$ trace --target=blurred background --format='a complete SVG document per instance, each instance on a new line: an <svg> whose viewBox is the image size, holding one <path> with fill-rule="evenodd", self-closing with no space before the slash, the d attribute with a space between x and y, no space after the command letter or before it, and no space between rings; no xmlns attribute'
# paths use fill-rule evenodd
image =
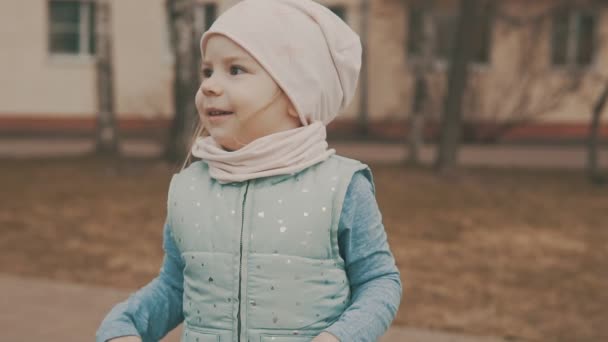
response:
<svg viewBox="0 0 608 342"><path fill-rule="evenodd" d="M388 238L402 276L404 291L402 304L387 341L601 341L608 340L608 271L608 177L608 0L322 0L324 4L359 34L365 50L357 94L351 105L328 126L328 141L340 154L361 160L371 165ZM193 98L200 81L199 36L236 0L1 0L0 13L0 303L0 341L91 339L96 327L111 306L156 276L162 260L162 237L168 182L184 161L198 119ZM35 317L41 323L24 330L17 327Z"/></svg>

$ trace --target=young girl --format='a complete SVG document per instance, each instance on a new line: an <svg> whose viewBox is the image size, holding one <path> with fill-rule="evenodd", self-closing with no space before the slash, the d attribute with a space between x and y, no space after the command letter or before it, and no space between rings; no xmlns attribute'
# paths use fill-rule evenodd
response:
<svg viewBox="0 0 608 342"><path fill-rule="evenodd" d="M202 125L209 135L195 139L191 152L200 159L173 176L169 189L163 248L165 256L159 276L111 310L97 331L97 341L158 341L183 321L182 342L271 342L376 341L386 330L395 316L401 297L400 277L388 245L375 197L371 172L367 166L357 161L337 156L327 145L325 125L347 106L354 94L360 69L361 47L359 37L328 9L310 0L244 0L225 12L201 38L203 81L196 95L196 103Z"/></svg>

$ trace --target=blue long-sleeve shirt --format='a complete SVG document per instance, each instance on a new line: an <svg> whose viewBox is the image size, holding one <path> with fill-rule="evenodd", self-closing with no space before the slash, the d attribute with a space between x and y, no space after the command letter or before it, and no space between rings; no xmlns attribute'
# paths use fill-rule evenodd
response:
<svg viewBox="0 0 608 342"><path fill-rule="evenodd" d="M338 240L341 257L345 260L346 270L352 290L352 302L339 319L325 330L344 342L375 342L388 328L395 316L401 299L402 288L399 273L389 247L380 212L375 197L373 182L360 171L353 176L346 193L338 230ZM163 239L164 259L159 275L151 282L114 307L101 323L96 335L96 342L104 342L116 337L132 335L140 336L144 342L159 340L184 320L182 305L184 263L170 233L170 227L167 221L164 227Z"/></svg>

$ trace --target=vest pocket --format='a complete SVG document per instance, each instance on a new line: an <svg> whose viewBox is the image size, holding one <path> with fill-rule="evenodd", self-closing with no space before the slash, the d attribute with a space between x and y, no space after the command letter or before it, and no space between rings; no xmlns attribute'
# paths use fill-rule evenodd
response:
<svg viewBox="0 0 608 342"><path fill-rule="evenodd" d="M316 336L314 335L273 335L263 334L260 338L260 342L309 342Z"/></svg>
<svg viewBox="0 0 608 342"><path fill-rule="evenodd" d="M220 335L213 333L202 332L194 330L188 327L184 327L184 331L182 337L181 342L220 342Z"/></svg>

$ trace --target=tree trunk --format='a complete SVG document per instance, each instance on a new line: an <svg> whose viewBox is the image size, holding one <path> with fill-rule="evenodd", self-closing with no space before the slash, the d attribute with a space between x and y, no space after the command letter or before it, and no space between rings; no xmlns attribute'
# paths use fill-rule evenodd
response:
<svg viewBox="0 0 608 342"><path fill-rule="evenodd" d="M119 153L117 127L114 109L113 79L113 58L112 54L111 15L111 8L108 0L98 0L95 4L96 38L96 79L98 103L99 112L97 117L96 136L96 153L104 155L116 155Z"/></svg>
<svg viewBox="0 0 608 342"><path fill-rule="evenodd" d="M361 29L360 36L362 44L362 62L360 74L360 89L359 110L357 124L357 132L360 136L364 137L369 134L368 115L369 115L368 100L368 67L367 69L368 55L367 51L368 45L368 34L367 36L369 15L370 11L369 6L369 0L361 0Z"/></svg>
<svg viewBox="0 0 608 342"><path fill-rule="evenodd" d="M419 155L420 153L420 148L423 143L424 117L424 112L423 105L427 98L427 87L423 75L417 75L414 87L414 99L412 107L412 113L410 116L408 134L408 158L407 163L411 165L419 165L420 161Z"/></svg>
<svg viewBox="0 0 608 342"><path fill-rule="evenodd" d="M468 76L468 67L471 57L470 38L472 35L473 30L476 26L476 11L478 7L478 0L461 0L458 23L455 40L448 67L449 69L447 91L444 104L443 115L441 122L440 139L435 165L438 171L443 172L449 172L457 167L458 151L461 139L462 103L467 84Z"/></svg>
<svg viewBox="0 0 608 342"><path fill-rule="evenodd" d="M424 136L424 128L425 116L429 114L429 86L426 79L427 75L432 72L435 59L434 55L435 37L435 24L433 11L434 5L434 1L430 0L424 3L424 7L422 13L423 33L423 37L421 45L421 60L414 63L414 76L415 74L412 110L409 121L408 138L408 158L407 163L411 165L418 165L420 162L420 149L423 144Z"/></svg>
<svg viewBox="0 0 608 342"><path fill-rule="evenodd" d="M598 161L598 154L600 135L600 129L601 115L605 107L605 105L608 99L608 82L607 80L604 90L600 95L593 109L589 130L588 145L588 149L587 172L589 180L593 183L601 183L606 180L603 178L599 169Z"/></svg>
<svg viewBox="0 0 608 342"><path fill-rule="evenodd" d="M194 26L194 2L190 0L167 0L166 4L172 49L174 58L174 78L173 83L174 115L165 152L165 158L169 161L174 163L185 157L198 117L194 100L199 81L197 58L199 53L197 36Z"/></svg>

